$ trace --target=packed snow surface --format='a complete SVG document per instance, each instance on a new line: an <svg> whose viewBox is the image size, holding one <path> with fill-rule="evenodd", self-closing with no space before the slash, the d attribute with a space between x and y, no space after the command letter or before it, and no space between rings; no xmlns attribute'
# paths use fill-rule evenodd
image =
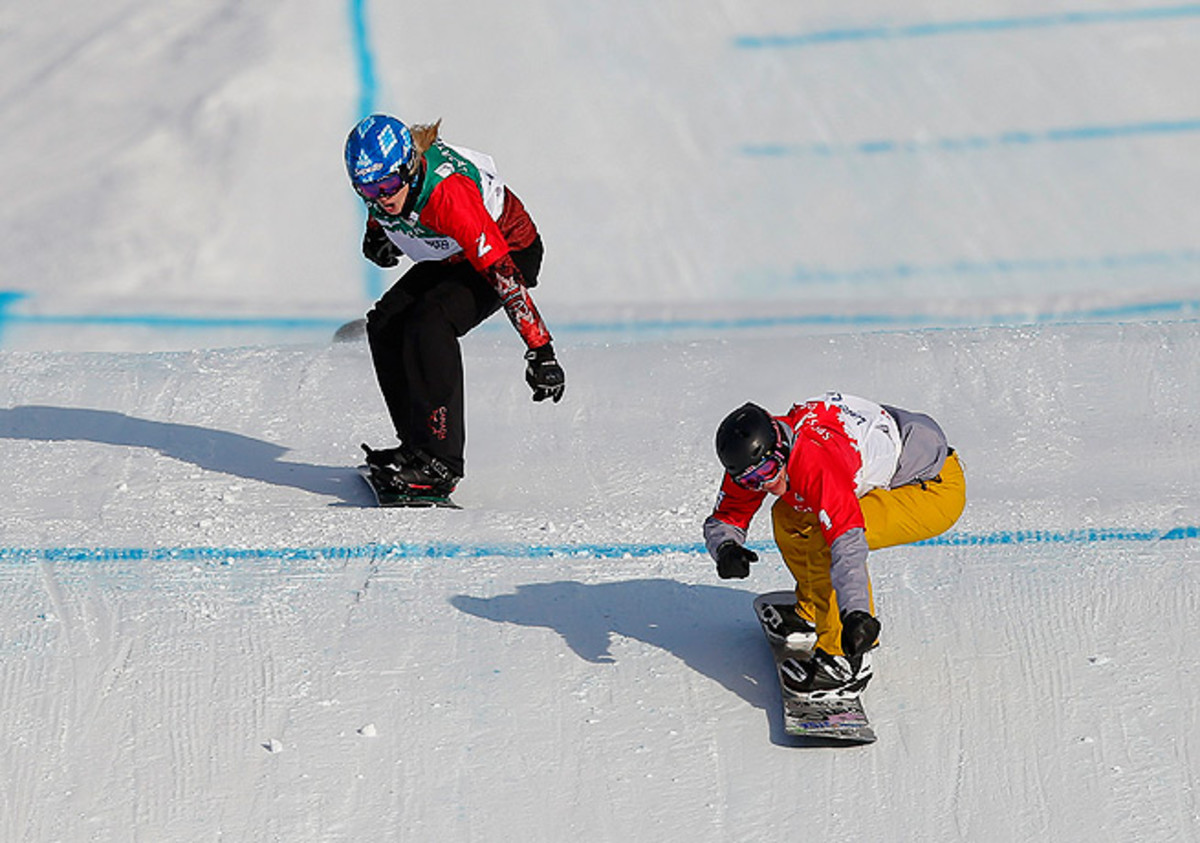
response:
<svg viewBox="0 0 1200 843"><path fill-rule="evenodd" d="M1200 106L1195 89L1200 7L1139 5L820 3L446 3L420 14L405 4L54 2L1 12L3 109L0 310L0 836L3 841L369 841L1200 840L1200 375L1196 280L1200 259ZM967 465L968 510L947 536L870 557L883 638L865 703L880 740L867 747L808 746L783 733L772 661L750 606L755 594L790 585L763 511L749 535L761 557L748 581L719 581L699 535L719 483L711 436L722 416L748 399L776 409L831 388L934 414ZM359 442L383 445L392 437L362 337L330 341L396 275L365 270L357 248L363 213L343 181L340 143L365 106L443 122L447 138L492 153L545 235L548 259L536 295L569 378L562 404L531 403L518 338L500 317L465 338L469 452L457 510L377 510L355 469Z"/></svg>

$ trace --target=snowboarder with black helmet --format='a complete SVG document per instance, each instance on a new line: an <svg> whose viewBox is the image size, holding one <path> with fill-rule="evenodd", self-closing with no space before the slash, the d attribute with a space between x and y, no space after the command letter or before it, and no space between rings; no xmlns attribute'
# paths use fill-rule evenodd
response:
<svg viewBox="0 0 1200 843"><path fill-rule="evenodd" d="M798 690L851 688L860 693L871 674L868 652L876 645L881 626L876 617L867 566L868 550L921 541L943 533L955 523L965 507L965 480L961 464L939 425L929 416L831 391L792 407L786 415L776 416L749 402L723 419L716 434L716 450L725 472L715 508L703 525L706 544L721 578L745 578L758 554L745 546L749 523L769 493L778 497L772 508L773 537L796 583L796 603L771 607L771 622L782 639L793 634L815 636L814 656L797 682Z"/></svg>

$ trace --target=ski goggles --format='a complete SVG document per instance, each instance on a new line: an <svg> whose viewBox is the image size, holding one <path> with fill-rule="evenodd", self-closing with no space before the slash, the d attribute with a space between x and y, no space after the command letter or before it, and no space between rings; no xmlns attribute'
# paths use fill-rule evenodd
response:
<svg viewBox="0 0 1200 843"><path fill-rule="evenodd" d="M779 424L775 424L776 435L775 443L755 464L736 474L730 474L733 482L751 491L762 491L763 487L779 476L779 472L787 470L787 456L790 451L779 428Z"/></svg>
<svg viewBox="0 0 1200 843"><path fill-rule="evenodd" d="M769 451L758 463L731 477L734 483L741 487L751 491L761 491L765 485L771 482L787 467L787 454L778 446Z"/></svg>
<svg viewBox="0 0 1200 843"><path fill-rule="evenodd" d="M389 197L399 192L410 180L409 174L405 171L398 171L379 180L354 186L356 190L363 199L371 200Z"/></svg>

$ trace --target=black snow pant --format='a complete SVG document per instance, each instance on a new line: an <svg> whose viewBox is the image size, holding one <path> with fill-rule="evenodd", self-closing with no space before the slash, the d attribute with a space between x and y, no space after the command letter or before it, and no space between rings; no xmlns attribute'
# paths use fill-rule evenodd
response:
<svg viewBox="0 0 1200 843"><path fill-rule="evenodd" d="M376 376L397 435L405 445L439 459L458 476L464 475L465 425L464 375L459 339L502 307L493 286L465 260L416 263L382 296L367 315L367 334ZM540 236L529 247L510 253L528 287L535 286L544 253Z"/></svg>

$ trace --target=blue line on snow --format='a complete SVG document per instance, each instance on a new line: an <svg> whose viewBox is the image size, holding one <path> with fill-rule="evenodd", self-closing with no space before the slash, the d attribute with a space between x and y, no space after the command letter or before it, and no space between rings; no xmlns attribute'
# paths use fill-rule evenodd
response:
<svg viewBox="0 0 1200 843"><path fill-rule="evenodd" d="M847 329L919 329L925 327L998 327L1016 325L1058 325L1092 321L1117 322L1145 319L1178 319L1190 321L1200 317L1200 299L1051 313L1031 314L946 315L919 314L839 314L823 313L739 318L638 320L623 322L584 322L568 323L555 327L558 333L605 334L651 334L684 331L708 331L759 330L796 327L831 327Z"/></svg>
<svg viewBox="0 0 1200 843"><path fill-rule="evenodd" d="M296 548L231 548L209 547L123 548L58 547L44 548L0 548L0 562L220 561L253 560L275 560L298 561L319 559L382 558L396 559L547 558L647 558L673 554L702 555L706 552L703 543L587 543L550 545L516 544L406 543ZM1188 526L1162 530L1110 528L1065 530L1017 530L982 533L953 532L916 544L929 547L1061 545L1091 545L1105 543L1149 543L1200 539L1200 527ZM769 553L775 547L772 543L752 543L754 549Z"/></svg>
<svg viewBox="0 0 1200 843"><path fill-rule="evenodd" d="M350 0L349 6L350 24L357 70L359 90L355 122L376 111L377 83L373 52L370 46L369 29L367 21L366 0ZM363 271L363 287L366 297L372 301L378 299L383 291L382 273L369 264L364 262Z"/></svg>
<svg viewBox="0 0 1200 843"><path fill-rule="evenodd" d="M992 136L974 136L925 140L874 140L841 145L825 143L799 144L775 143L745 144L739 151L745 156L755 158L777 158L801 156L832 157L846 155L874 155L977 151L986 149L1127 138L1179 135L1200 132L1200 119L1180 119L1121 124L1068 127L1038 131L1011 130Z"/></svg>
<svg viewBox="0 0 1200 843"><path fill-rule="evenodd" d="M327 317L215 317L163 314L110 314L38 315L0 314L0 321L6 318L8 322L37 325L71 325L120 326L183 329L246 329L305 330L337 328L347 320Z"/></svg>
<svg viewBox="0 0 1200 843"><path fill-rule="evenodd" d="M996 327L1008 325L1053 325L1092 321L1191 320L1200 317L1200 299L1183 299L1056 312L950 315L920 313L862 314L819 313L728 318L658 319L564 322L555 327L560 334L612 334L641 335L688 331L727 331L798 327L832 327L848 329L917 329L923 327ZM236 330L305 331L332 330L345 323L345 318L313 317L214 317L161 314L127 315L84 314L74 315L26 315L9 313L0 306L0 335L8 324L132 327L178 330ZM889 268L839 272L800 270L795 279L801 282L851 282L892 276L899 278L950 271L941 269L900 266ZM1037 262L1015 262L976 265L974 271L999 273L1036 270ZM1120 262L1100 259L1091 268L1119 268ZM1075 265L1054 268L1088 269ZM1157 264L1169 263L1165 256Z"/></svg>
<svg viewBox="0 0 1200 843"><path fill-rule="evenodd" d="M1200 17L1200 4L1186 4L1173 6L1069 12L1002 18L932 22L895 26L884 25L837 29L794 34L744 35L733 38L734 47L749 49L800 48L868 41L912 39L946 35L989 34L1095 24L1150 22L1195 17Z"/></svg>
<svg viewBox="0 0 1200 843"><path fill-rule="evenodd" d="M8 307L26 296L22 293L9 291L0 291L0 340L3 340L3 331L6 323L9 318L9 314Z"/></svg>
<svg viewBox="0 0 1200 843"><path fill-rule="evenodd" d="M350 0L351 29L354 43L354 50L358 74L359 96L357 108L357 118L360 119L373 112L377 89L373 54L369 46L368 27L366 21L365 0Z"/></svg>
<svg viewBox="0 0 1200 843"><path fill-rule="evenodd" d="M868 266L845 270L831 270L803 267L797 269L790 280L800 283L837 283L872 282L923 277L942 277L1041 273L1114 271L1151 267L1165 268L1200 263L1200 250L1181 250L1064 258L1025 258L976 261L961 260L948 263L923 265L902 263L889 266Z"/></svg>

